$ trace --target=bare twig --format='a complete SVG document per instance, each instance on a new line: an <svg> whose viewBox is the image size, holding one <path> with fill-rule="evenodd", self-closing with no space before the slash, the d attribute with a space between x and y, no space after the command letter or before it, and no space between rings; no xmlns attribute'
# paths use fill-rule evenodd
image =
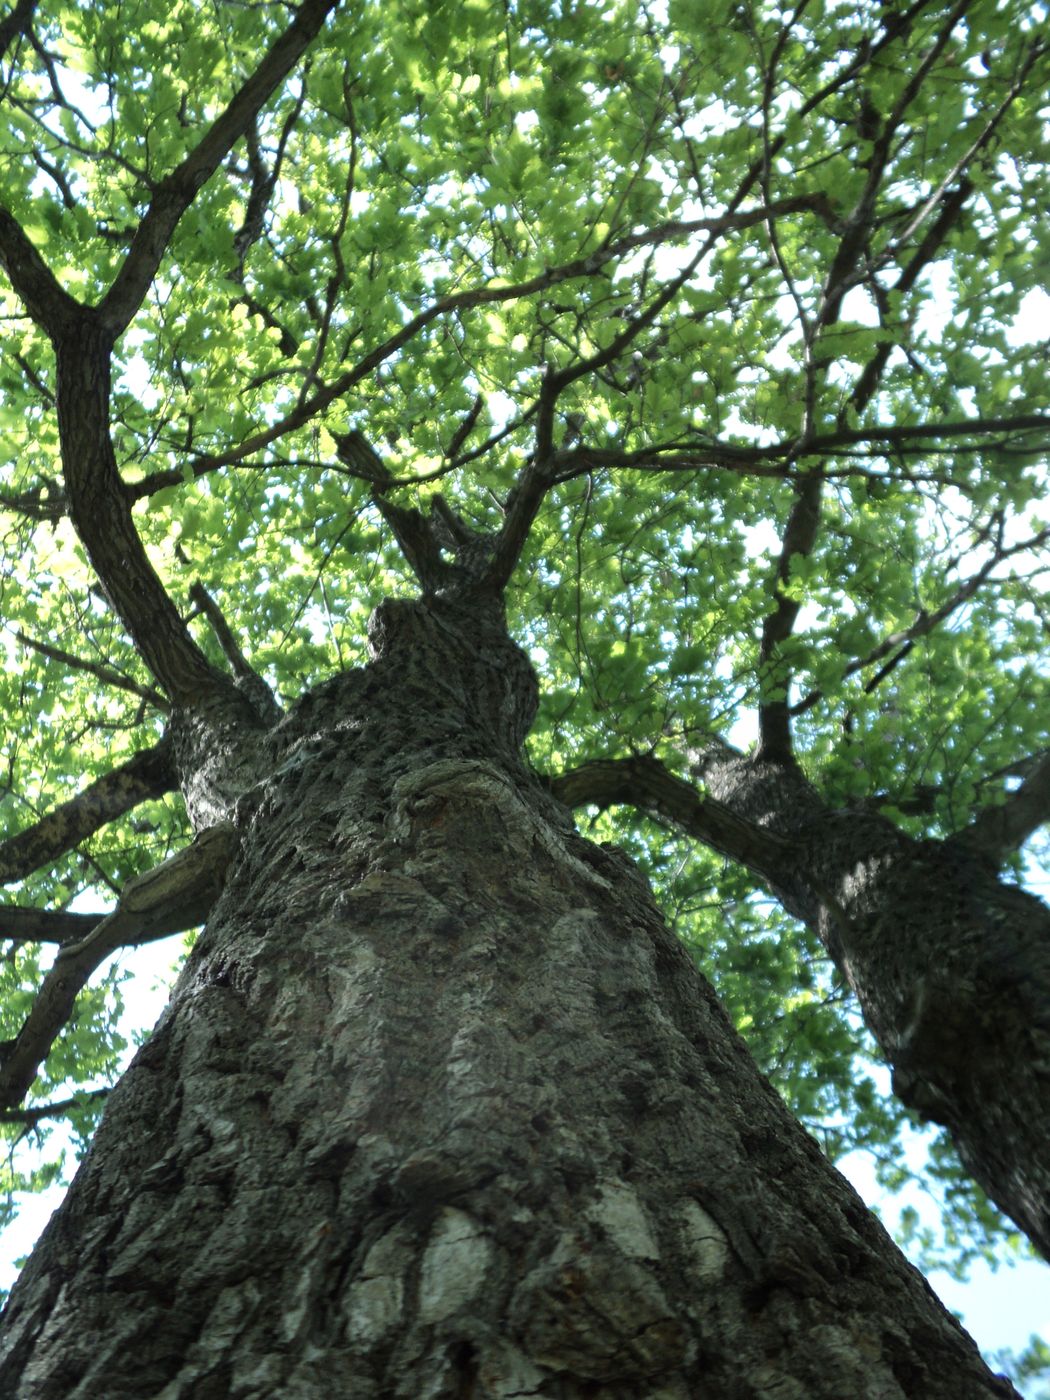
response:
<svg viewBox="0 0 1050 1400"><path fill-rule="evenodd" d="M7 1110L0 1113L0 1123L22 1124L31 1129L44 1119L62 1116L92 1103L104 1101L112 1091L108 1086L84 1092L76 1096L63 1100L28 1108Z"/></svg>
<svg viewBox="0 0 1050 1400"><path fill-rule="evenodd" d="M166 713L171 709L166 697L152 687L141 685L114 668L78 657L16 629L14 635L22 644L55 661L92 675L104 683L125 690L142 698L161 712Z"/></svg>

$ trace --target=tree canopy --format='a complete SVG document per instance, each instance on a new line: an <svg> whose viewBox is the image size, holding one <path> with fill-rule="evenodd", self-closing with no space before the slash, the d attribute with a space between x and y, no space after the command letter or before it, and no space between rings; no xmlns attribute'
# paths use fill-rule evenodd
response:
<svg viewBox="0 0 1050 1400"><path fill-rule="evenodd" d="M403 512L430 508L504 537L509 622L542 679L529 759L601 835L636 854L764 1069L833 1157L870 1147L887 1185L906 1180L901 1106L881 1089L870 1041L820 945L770 899L708 810L684 811L678 781L698 782L695 754L716 740L795 760L829 806L881 812L911 836L933 841L959 832L1020 882L1031 878L1050 804L1047 564L1047 94L1050 84L1045 6L1014 0L665 4L541 0L258 4L18 2L0 21L0 480L4 743L0 865L13 893L0 972L0 1034L14 1039L31 1011L57 942L81 936L105 902L188 840L189 827L163 755L166 714L186 697L159 685L152 597L118 599L99 584L98 558L141 546L204 656L250 681L248 661L282 700L365 657L366 617L383 595L411 590ZM1 1129L11 1143L56 1121L41 1107L83 1091L68 1116L86 1136L122 1056L120 963L82 990L31 1091ZM108 437L121 486L113 508L67 460L79 430L55 410L62 376L103 375ZM927 1260L957 1265L1009 1231L940 1141L932 1163L943 1184L946 1237L925 1239ZM12 1157L7 1191L32 1184Z"/></svg>

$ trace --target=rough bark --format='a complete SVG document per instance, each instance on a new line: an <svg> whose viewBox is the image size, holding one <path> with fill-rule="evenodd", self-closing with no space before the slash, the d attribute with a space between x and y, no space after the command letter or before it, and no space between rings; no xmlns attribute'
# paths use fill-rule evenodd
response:
<svg viewBox="0 0 1050 1400"><path fill-rule="evenodd" d="M155 747L141 751L85 788L73 798L55 807L47 816L15 835L0 843L0 883L7 884L19 880L69 851L101 827L145 800L162 796L177 785L172 768L170 743L165 739Z"/></svg>
<svg viewBox="0 0 1050 1400"><path fill-rule="evenodd" d="M110 1099L96 1142L13 1294L5 1316L0 1393L29 1400L219 1400L219 1396L421 1400L425 1397L686 1397L968 1400L1014 1393L984 1368L973 1346L762 1079L708 987L662 922L643 879L620 852L585 842L520 760L536 690L525 656L507 639L495 603L468 608L435 599L383 604L373 621L374 664L320 686L238 756L230 724L215 742L199 709L175 734L190 804L239 820L244 840L221 897L156 1031Z"/></svg>
<svg viewBox="0 0 1050 1400"><path fill-rule="evenodd" d="M908 1106L948 1128L968 1170L1046 1257L1050 1258L1050 919L1050 911L1040 900L1004 882L965 832L949 841L915 841L875 812L830 809L793 763L757 761L717 748L702 763L707 790L730 813L753 824L752 848L759 849L761 832L778 839L764 851L762 875L786 908L814 929L857 996L867 1025L892 1065L894 1090Z"/></svg>

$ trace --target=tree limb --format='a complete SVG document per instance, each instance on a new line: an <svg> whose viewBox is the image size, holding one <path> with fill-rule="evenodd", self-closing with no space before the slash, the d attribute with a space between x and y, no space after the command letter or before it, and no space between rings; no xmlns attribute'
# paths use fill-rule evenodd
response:
<svg viewBox="0 0 1050 1400"><path fill-rule="evenodd" d="M0 1049L0 1108L11 1109L23 1100L57 1036L70 1018L76 997L101 962L119 947L151 941L201 924L220 894L228 867L240 844L233 824L226 823L201 831L192 843L156 868L127 882L115 910L100 921L85 938L64 945L44 978L31 1009L16 1037Z"/></svg>
<svg viewBox="0 0 1050 1400"><path fill-rule="evenodd" d="M201 455L189 465L194 479L226 466L238 465L318 416L400 350L436 319L448 314L521 299L547 291L567 281L594 276L609 262L639 246L660 244L698 230L716 234L759 224L770 212L764 207L740 212L732 211L722 216L694 221L674 221L645 232L631 235L564 264L550 268L522 282L508 285L489 285L448 294L422 310L393 335L372 350L348 370L302 402L274 424L250 436L237 447L226 452ZM124 488L131 502L171 486L183 485L185 478L181 470L171 469L151 473ZM826 206L821 195L809 195L778 202L779 212L811 210L823 215ZM602 357L602 364L622 351L619 340L614 351ZM589 360L580 374L589 372L594 366ZM662 309L663 301L652 311L654 316ZM409 480L389 484L417 484Z"/></svg>
<svg viewBox="0 0 1050 1400"><path fill-rule="evenodd" d="M63 1100L34 1107L0 1112L0 1123L23 1124L31 1128L44 1119L61 1116L83 1106L87 1103L101 1101L107 1097L111 1091L109 1087L103 1087Z"/></svg>
<svg viewBox="0 0 1050 1400"><path fill-rule="evenodd" d="M134 236L127 257L97 309L100 322L113 342L126 328L147 293L180 218L238 140L248 133L257 114L318 34L339 0L303 0L291 24L277 39L203 137L179 165L161 181Z"/></svg>
<svg viewBox="0 0 1050 1400"><path fill-rule="evenodd" d="M979 852L998 867L1010 854L1019 849L1033 832L1050 820L1050 752L1043 754L1031 769L1022 784L999 805L984 807L969 826L950 838L956 845Z"/></svg>
<svg viewBox="0 0 1050 1400"><path fill-rule="evenodd" d="M153 688L139 684L115 669L100 663L88 661L28 635L17 629L13 635L26 646L51 659L92 675L104 683L130 692L147 701L163 713L169 712L170 707L165 697Z"/></svg>
<svg viewBox="0 0 1050 1400"><path fill-rule="evenodd" d="M37 0L18 0L15 6L0 22L0 62L5 57L8 48L12 41L28 32L30 23L37 6Z"/></svg>
<svg viewBox="0 0 1050 1400"><path fill-rule="evenodd" d="M90 914L43 910L16 906L0 907L0 939L21 942L64 943L84 938L99 922L104 916L100 914Z"/></svg>
<svg viewBox="0 0 1050 1400"><path fill-rule="evenodd" d="M790 674L780 654L782 645L790 636L801 608L801 600L788 596L784 586L789 582L793 560L807 558L812 552L819 529L822 479L814 472L802 480L784 532L781 552L777 563L774 587L775 606L764 621L759 654L759 682L762 696L759 707L760 757L785 762L791 760L792 746L787 690L790 682Z"/></svg>
<svg viewBox="0 0 1050 1400"><path fill-rule="evenodd" d="M957 188L947 194L938 217L902 271L892 290L902 295L913 287L923 269L933 258L952 229L956 226L973 188L968 178L964 177ZM891 343L882 343L860 373L848 400L857 413L862 413L874 396L895 345Z"/></svg>
<svg viewBox="0 0 1050 1400"><path fill-rule="evenodd" d="M75 320L80 305L62 287L18 222L5 207L0 206L0 265L6 273L13 289L24 304L31 318L51 337L66 333Z"/></svg>
<svg viewBox="0 0 1050 1400"><path fill-rule="evenodd" d="M118 470L110 428L111 348L93 313L82 309L74 330L54 340L57 369L57 413L64 479L71 518L110 605L127 629L143 661L176 704L189 709L232 688L232 682L212 666L191 635L150 560L132 518L131 506Z"/></svg>
<svg viewBox="0 0 1050 1400"><path fill-rule="evenodd" d="M250 665L240 648L233 633L220 608L198 579L190 588L189 597L196 607L208 620L242 690L250 695L260 712L260 717L272 722L279 718L282 711L270 687L260 674Z"/></svg>
<svg viewBox="0 0 1050 1400"><path fill-rule="evenodd" d="M548 780L553 795L571 809L593 804L602 807L620 804L631 805L663 823L671 825L743 865L763 879L773 880L791 858L793 843L732 812L728 807L709 797L701 797L693 785L672 773L654 756L644 755L618 759L596 759Z"/></svg>
<svg viewBox="0 0 1050 1400"><path fill-rule="evenodd" d="M943 604L931 613L921 608L911 626L890 635L862 657L851 661L842 671L842 680L875 664L899 648L908 647L916 640L930 633L975 595L997 565L1010 556L1036 548L1050 539L1050 526L1034 536L1010 546L1004 546L1000 540L993 553L976 573L964 581ZM816 689L792 706L790 712L792 716L809 711L824 698L824 691Z"/></svg>
<svg viewBox="0 0 1050 1400"><path fill-rule="evenodd" d="M0 843L0 884L23 879L32 872L58 859L100 828L146 800L159 798L177 786L173 767L170 741L166 737L153 748L141 751L126 762L98 779L70 800L59 805L33 825Z"/></svg>

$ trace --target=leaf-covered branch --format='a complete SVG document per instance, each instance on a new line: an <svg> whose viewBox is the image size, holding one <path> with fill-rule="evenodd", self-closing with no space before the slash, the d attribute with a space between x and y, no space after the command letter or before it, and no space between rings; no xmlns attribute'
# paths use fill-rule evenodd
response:
<svg viewBox="0 0 1050 1400"><path fill-rule="evenodd" d="M777 562L773 587L775 605L764 621L759 652L759 676L761 695L759 709L760 753L767 758L786 762L791 756L790 710L787 696L790 674L781 657L781 649L790 636L802 605L801 597L787 589L795 562L809 558L815 544L820 520L822 482L818 473L801 480L783 535L781 551Z"/></svg>
<svg viewBox="0 0 1050 1400"><path fill-rule="evenodd" d="M437 319L491 305L500 305L536 297L566 282L597 276L609 265L639 247L664 245L703 231L714 236L760 224L770 211L764 207L689 221L675 220L624 238L562 264L547 268L530 278L509 285L500 281L447 294L417 313L405 325L358 360L355 365L302 400L270 426L251 435L229 451L193 456L186 465L193 479L246 462L282 438L308 425L412 342ZM183 470L174 468L153 472L124 488L132 502L185 482ZM617 356L658 313L686 278L678 278L643 322L634 325L602 358L602 362ZM827 219L828 205L822 194L812 194L779 201L775 208L780 212L812 212ZM571 375L559 383L557 389L597 367L590 362L582 367L571 367ZM391 485L410 484L392 480Z"/></svg>
<svg viewBox="0 0 1050 1400"><path fill-rule="evenodd" d="M144 686L112 667L84 659L16 629L13 635L24 645L40 654L74 669L92 675L106 685L122 689L138 696L160 711L167 712L170 708L165 697L152 687Z"/></svg>
<svg viewBox="0 0 1050 1400"><path fill-rule="evenodd" d="M259 112L319 33L329 14L335 9L339 0L303 0L292 21L249 75L232 100L182 162L158 184L148 210L134 236L126 259L98 307L100 321L112 342L127 327L151 285L176 226L201 189L240 138L247 134Z"/></svg>
<svg viewBox="0 0 1050 1400"><path fill-rule="evenodd" d="M929 612L921 608L911 625L886 637L862 657L856 658L844 667L841 677L845 679L876 664L893 653L899 653L920 638L929 634L955 613L974 596L1001 562L1010 557L1036 550L1050 539L1050 527L1026 539L1007 545L1002 541L1001 516L998 523L999 537L991 554L982 566L968 578L937 608ZM790 713L796 715L807 712L823 699L823 691L816 689L791 706Z"/></svg>

